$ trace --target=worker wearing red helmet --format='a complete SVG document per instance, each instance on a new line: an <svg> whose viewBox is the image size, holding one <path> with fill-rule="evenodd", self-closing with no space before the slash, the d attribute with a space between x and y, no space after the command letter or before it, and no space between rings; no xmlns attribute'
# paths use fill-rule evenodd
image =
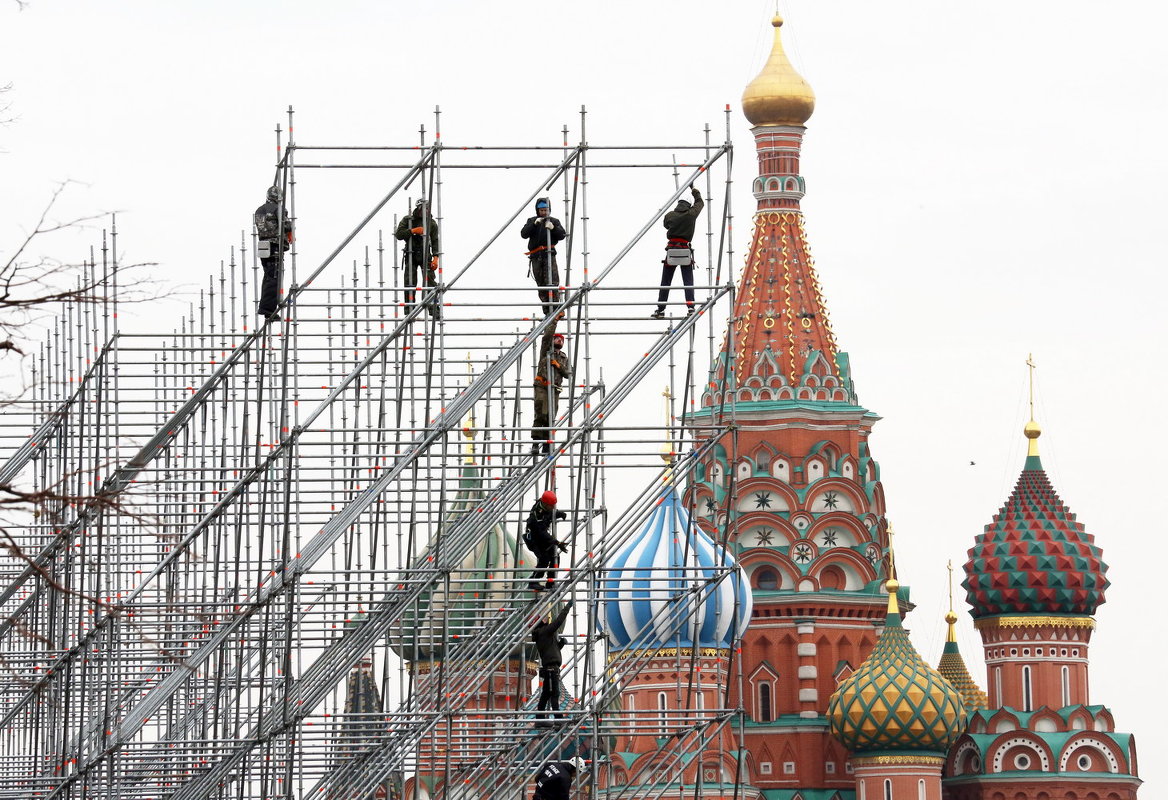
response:
<svg viewBox="0 0 1168 800"><path fill-rule="evenodd" d="M550 426L557 416L558 401L563 381L572 377L571 355L565 346L565 337L556 331L557 320L545 331L536 363L536 372L534 380L534 418L532 432L533 443L532 455L549 454L551 450L552 431Z"/></svg>
<svg viewBox="0 0 1168 800"><path fill-rule="evenodd" d="M566 543L556 540L551 531L555 520L563 520L567 518L566 513L556 509L557 499L555 493L549 490L544 492L533 506L526 521L525 531L523 539L525 546L537 557L537 564L529 580L529 588L534 591L553 588L555 572L558 568L557 549L562 552L567 550Z"/></svg>

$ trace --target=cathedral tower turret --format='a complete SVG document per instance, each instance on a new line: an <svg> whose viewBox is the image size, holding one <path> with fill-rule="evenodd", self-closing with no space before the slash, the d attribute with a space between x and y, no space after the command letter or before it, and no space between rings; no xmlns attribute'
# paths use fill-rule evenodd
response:
<svg viewBox="0 0 1168 800"><path fill-rule="evenodd" d="M1139 784L1134 736L1116 732L1111 710L1093 703L1088 680L1088 646L1095 626L1094 613L1104 601L1107 568L1096 542L1055 493L1039 456L1038 439L1042 432L1033 417L1033 395L1031 391L1031 418L1023 430L1029 444L1027 457L1013 493L976 540L965 566L965 587L972 614L983 641L988 674L988 708L973 711L968 730L949 752L945 770L946 794L953 800L980 800L991 796L1135 798Z"/></svg>
<svg viewBox="0 0 1168 800"><path fill-rule="evenodd" d="M724 532L749 576L754 599L753 618L743 640L747 748L753 755L748 783L767 791L848 790L853 784L843 747L828 734L827 701L835 687L867 657L884 622L885 597L881 587L887 535L879 468L868 450L868 436L878 417L858 404L845 354L838 351L810 254L799 206L805 187L798 165L804 127L814 108L814 94L784 54L780 18L775 17L771 57L743 94L743 111L751 124L758 154L754 231L733 314L699 411L693 416L697 438L710 436L708 424L734 421L735 431L722 437L702 465L688 495L700 524L718 538Z"/></svg>
<svg viewBox="0 0 1168 800"><path fill-rule="evenodd" d="M894 579L889 579L887 621L877 645L854 674L845 679L831 698L828 713L832 733L852 755L851 762L855 772L858 798L917 798L921 800L941 800L941 773L945 753L966 726L968 716L960 694L941 674L927 665L915 650L901 621L896 593L900 584Z"/></svg>

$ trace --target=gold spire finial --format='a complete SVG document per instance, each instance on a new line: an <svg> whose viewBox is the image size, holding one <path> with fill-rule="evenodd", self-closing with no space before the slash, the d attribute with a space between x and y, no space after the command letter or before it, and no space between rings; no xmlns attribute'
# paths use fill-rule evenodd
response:
<svg viewBox="0 0 1168 800"><path fill-rule="evenodd" d="M672 437L672 393L667 385L662 393L664 399L665 417L665 439L660 450L660 456L667 466L666 477L666 484L672 480L672 473L671 468L675 456Z"/></svg>
<svg viewBox="0 0 1168 800"><path fill-rule="evenodd" d="M891 615L899 613L897 594L900 584L896 577L896 571L893 539L895 534L891 525L887 527L888 539L888 578L886 582L886 588L889 593L887 613Z"/></svg>
<svg viewBox="0 0 1168 800"><path fill-rule="evenodd" d="M949 575L948 579L949 609L945 616L945 620L948 624L947 642L956 642L955 624L958 618L953 607L953 569L952 560L947 561L947 567Z"/></svg>
<svg viewBox="0 0 1168 800"><path fill-rule="evenodd" d="M1037 440L1041 434L1041 429L1034 417L1034 375L1036 367L1032 354L1028 354L1027 363L1029 379L1029 405L1030 417L1024 428L1024 435L1029 440L1027 457L1038 457L1039 453Z"/></svg>
<svg viewBox="0 0 1168 800"><path fill-rule="evenodd" d="M808 83L792 66L784 51L781 36L782 18L777 12L771 21L774 28L774 41L770 55L762 70L746 88L742 97L743 112L752 125L787 125L802 126L814 112L815 95Z"/></svg>

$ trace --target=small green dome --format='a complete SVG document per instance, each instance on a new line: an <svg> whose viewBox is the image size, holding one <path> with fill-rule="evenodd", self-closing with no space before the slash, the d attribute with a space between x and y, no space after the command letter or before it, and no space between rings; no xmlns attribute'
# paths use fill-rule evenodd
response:
<svg viewBox="0 0 1168 800"><path fill-rule="evenodd" d="M493 614L508 613L501 609L515 606L514 598L525 595L513 580L506 579L518 568L516 542L501 522L495 525L452 573L448 593L440 582L438 587L423 594L418 601L404 612L399 622L389 631L389 642L394 651L406 661L442 660L448 644L477 634ZM486 495L479 467L466 463L463 467L459 490L451 503L444 527L448 528L462 515L475 509ZM415 568L426 568L427 562L425 553L415 562Z"/></svg>
<svg viewBox="0 0 1168 800"><path fill-rule="evenodd" d="M879 751L920 751L945 752L967 726L967 713L960 694L943 676L923 661L913 647L897 613L889 613L884 631L871 653L858 670L842 682L829 701L828 716L832 734L852 753Z"/></svg>

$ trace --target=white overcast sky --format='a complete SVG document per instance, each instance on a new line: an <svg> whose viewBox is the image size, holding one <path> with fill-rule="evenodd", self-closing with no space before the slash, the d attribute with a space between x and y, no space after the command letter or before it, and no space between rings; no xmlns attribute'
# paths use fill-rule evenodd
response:
<svg viewBox="0 0 1168 800"><path fill-rule="evenodd" d="M909 618L916 646L934 662L944 641L945 561L963 562L968 546L1009 493L1024 458L1026 354L1037 358L1043 459L1057 489L1102 546L1113 583L1092 646L1092 701L1113 707L1120 730L1136 733L1149 797L1163 790L1165 736L1159 699L1165 629L1158 585L1166 560L1162 459L1166 443L1158 404L1164 401L1165 220L1168 216L1166 11L1153 3L784 1L787 52L818 94L803 150L808 231L838 340L851 357L860 400L884 417L872 439L898 536L900 569L918 607ZM122 246L130 260L158 261L161 278L201 283L238 239L270 178L274 129L289 104L296 106L298 143L412 143L441 104L445 141L476 144L559 144L559 129L587 105L591 143L696 141L705 122L722 131L724 104L733 104L738 215L752 208L753 143L737 102L769 51L773 0L638 2L226 2L30 0L25 10L0 0L0 85L10 82L11 123L0 129L0 250L32 219L57 180L78 180L62 212L118 211ZM300 244L312 254L311 226L348 228L379 191L357 188L329 199L337 214L303 218ZM983 687L978 638L963 614L961 645ZM127 326L173 325L161 307L140 310ZM735 249L742 254L749 228L741 216Z"/></svg>

